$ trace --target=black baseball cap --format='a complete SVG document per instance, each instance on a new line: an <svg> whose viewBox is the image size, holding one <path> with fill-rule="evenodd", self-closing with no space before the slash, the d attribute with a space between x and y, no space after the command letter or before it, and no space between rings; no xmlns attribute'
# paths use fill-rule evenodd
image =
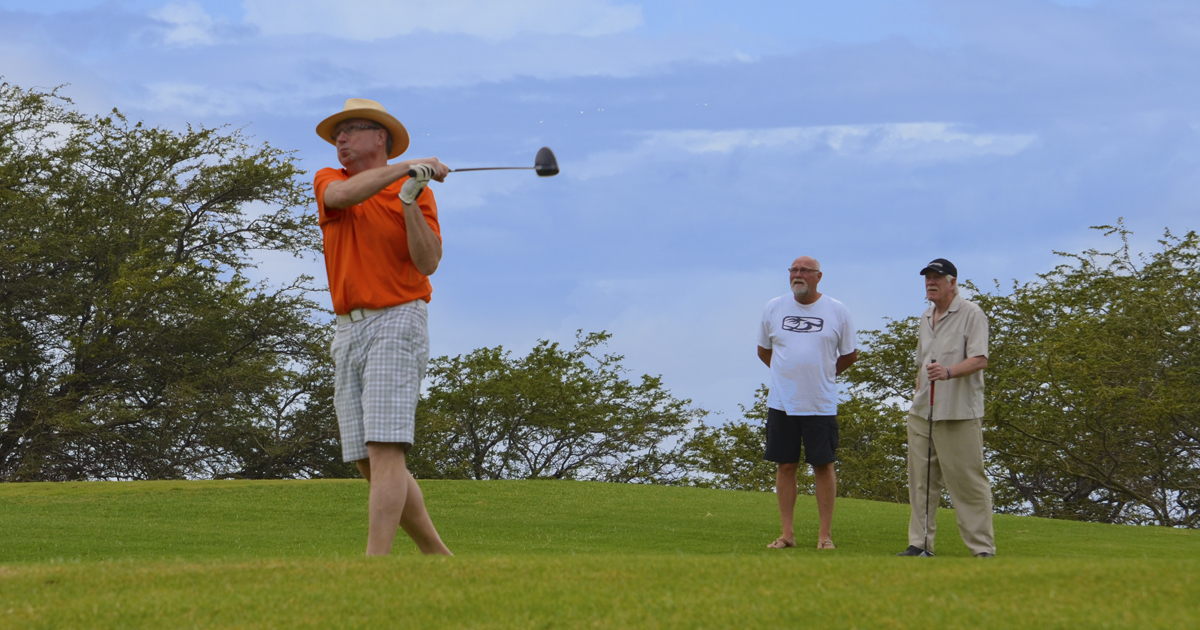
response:
<svg viewBox="0 0 1200 630"><path fill-rule="evenodd" d="M958 273L954 264L943 258L933 259L925 268L920 271L920 275L924 275L928 272L932 272L950 276L957 278Z"/></svg>

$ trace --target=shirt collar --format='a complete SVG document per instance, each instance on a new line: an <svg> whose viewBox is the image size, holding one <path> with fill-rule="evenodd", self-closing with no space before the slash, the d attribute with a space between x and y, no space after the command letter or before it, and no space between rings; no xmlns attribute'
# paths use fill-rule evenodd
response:
<svg viewBox="0 0 1200 630"><path fill-rule="evenodd" d="M960 295L955 295L955 296L947 310L947 314L955 312L960 309L965 301ZM923 315L923 319L931 319L937 306L931 303Z"/></svg>

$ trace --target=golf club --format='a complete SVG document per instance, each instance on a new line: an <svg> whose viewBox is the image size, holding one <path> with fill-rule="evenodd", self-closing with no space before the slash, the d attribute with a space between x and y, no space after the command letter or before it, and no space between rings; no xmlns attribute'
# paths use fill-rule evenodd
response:
<svg viewBox="0 0 1200 630"><path fill-rule="evenodd" d="M457 172L481 171L494 170L534 170L539 177L549 177L559 174L559 169L556 158L552 150L548 147L542 147L537 153L535 157L534 166L530 167L484 167L451 169L450 173ZM416 176L415 170L409 170L409 176Z"/></svg>
<svg viewBox="0 0 1200 630"><path fill-rule="evenodd" d="M934 555L929 549L929 539L928 535L929 527L930 478L933 435L932 436L933 426L934 395L935 381L930 380L929 408L928 425L929 433L927 447L927 460L926 483L924 523L924 540L922 552L918 557L934 557ZM930 364L936 363L936 360L931 360Z"/></svg>

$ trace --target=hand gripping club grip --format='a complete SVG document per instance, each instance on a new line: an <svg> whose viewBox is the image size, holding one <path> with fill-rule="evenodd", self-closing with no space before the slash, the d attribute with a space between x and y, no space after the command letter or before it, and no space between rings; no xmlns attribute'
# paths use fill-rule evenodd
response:
<svg viewBox="0 0 1200 630"><path fill-rule="evenodd" d="M409 169L408 174L409 177L422 180L427 181L433 177L434 171L432 167L424 164L420 164Z"/></svg>
<svg viewBox="0 0 1200 630"><path fill-rule="evenodd" d="M421 164L414 167L409 170L409 179L405 181L399 194L401 201L406 204L413 204L435 172L431 166Z"/></svg>

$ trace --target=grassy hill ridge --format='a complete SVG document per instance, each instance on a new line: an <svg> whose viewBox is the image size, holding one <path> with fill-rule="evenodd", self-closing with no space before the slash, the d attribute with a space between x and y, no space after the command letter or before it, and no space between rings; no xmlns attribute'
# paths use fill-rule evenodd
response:
<svg viewBox="0 0 1200 630"><path fill-rule="evenodd" d="M360 480L316 481L201 481L39 484L0 484L0 563L64 560L358 557L363 551L366 528L366 483ZM778 535L778 514L773 494L653 486L553 481L423 481L428 507L447 544L460 556L527 554L770 554L764 547ZM996 515L997 553L1014 557L1073 557L1200 558L1200 532L1162 528L1118 526ZM887 556L906 547L908 505L839 499L833 525L837 555ZM797 508L797 554L816 550L816 508L812 496L801 496ZM958 537L953 510L939 511L937 547L940 557L970 556ZM416 554L415 546L402 539L395 553Z"/></svg>
<svg viewBox="0 0 1200 630"><path fill-rule="evenodd" d="M363 627L414 622L421 627L762 627L828 625L839 627L1196 627L1200 622L1200 532L1056 521L999 515L996 520L998 559L971 559L958 537L952 511L941 513L938 559L894 558L905 543L908 506L840 499L835 517L836 550L817 552L815 503L802 496L797 510L799 548L772 552L763 547L779 533L773 494L577 482L422 482L430 510L456 558L424 558L405 540L390 559L364 559L366 487L363 481L261 481L0 484L0 628L116 627Z"/></svg>

